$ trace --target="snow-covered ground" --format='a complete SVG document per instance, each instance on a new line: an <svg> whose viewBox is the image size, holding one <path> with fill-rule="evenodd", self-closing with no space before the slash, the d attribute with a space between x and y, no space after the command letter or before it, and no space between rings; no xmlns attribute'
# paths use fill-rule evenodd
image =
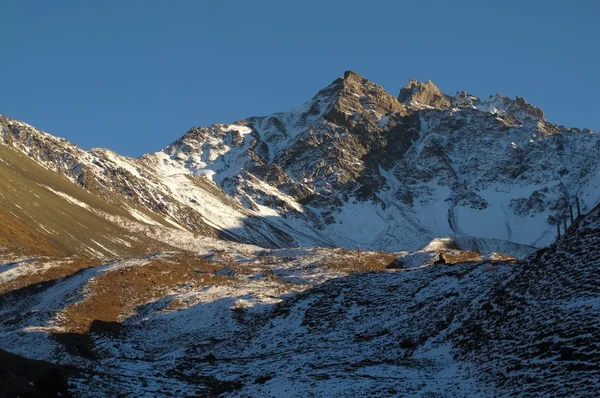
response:
<svg viewBox="0 0 600 398"><path fill-rule="evenodd" d="M338 249L269 249L206 238L195 240L193 257L209 259L218 267L200 274L206 283L178 281L148 302L122 314L117 324L97 327L86 334L69 334L69 324L64 323L69 307L84 302L93 304L98 287L120 289L118 285L105 286L107 274L124 275L129 270L138 270L137 275L169 275L169 262L186 261L190 253L155 253L140 259L121 260L82 270L52 283L42 282L15 293L5 294L0 304L0 348L29 357L75 366L83 370L70 381L75 393L84 396L119 393L140 396L168 396L222 394L226 396L360 396L368 394L387 396L492 396L521 393L523 388L536 397L550 392L583 397L598 388L598 351L593 338L600 326L596 309L599 302L597 250L598 246L598 212L585 219L558 244L523 261L484 260L453 265L432 264L433 253L456 250L454 239L435 239L419 252L398 253L408 268L385 270L384 263L373 268L380 272L350 272L358 260L357 252ZM0 268L0 286L44 273L59 265L51 259L16 258L5 253ZM157 259L166 264L159 274L151 274L148 266ZM366 260L377 253L362 252L360 259ZM585 381L578 387L572 381L578 377ZM566 323L563 328L556 323L560 317ZM131 298L143 292L130 291Z"/></svg>

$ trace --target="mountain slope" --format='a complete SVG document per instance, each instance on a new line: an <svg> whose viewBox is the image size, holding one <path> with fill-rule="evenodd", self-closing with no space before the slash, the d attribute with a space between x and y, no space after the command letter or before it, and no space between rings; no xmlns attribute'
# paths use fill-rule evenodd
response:
<svg viewBox="0 0 600 398"><path fill-rule="evenodd" d="M458 264L452 267L441 265L390 274L366 273L332 280L301 293L277 305L261 324L250 329L248 337L239 339L238 346L229 342L209 350L218 358L228 358L211 365L195 364L194 369L222 375L224 370L249 380L263 378L265 383L245 385L243 394L258 395L282 394L300 396L309 391L319 395L355 396L370 393L400 396L489 396L526 394L533 396L592 396L600 385L600 352L596 337L600 332L600 317L597 310L600 300L598 249L600 245L600 210L596 210L556 245L542 251L522 262ZM236 365L236 359L243 358L252 362Z"/></svg>
<svg viewBox="0 0 600 398"><path fill-rule="evenodd" d="M105 149L83 150L68 142L37 130L26 124L0 116L3 150L12 156L15 150L28 156L19 158L17 167L23 170L30 168L33 160L39 164L32 177L35 181L46 178L51 172L58 173L87 191L87 197L96 197L96 202L111 205L111 210L107 211L101 206L91 205L92 209L105 211L104 217L123 216L156 229L167 229L184 234L189 233L257 243L267 246L285 246L294 245L294 239L267 220L258 217L222 192L218 187L205 178L192 175L188 170L173 162L164 153L150 154L138 159L124 157ZM71 204L80 205L77 199ZM58 189L60 195L66 191Z"/></svg>
<svg viewBox="0 0 600 398"><path fill-rule="evenodd" d="M0 183L3 188L0 194L0 244L5 250L13 253L61 256L76 255L91 257L112 257L136 255L153 250L163 250L171 246L148 237L132 228L138 220L131 214L139 214L138 218L145 214L145 210L126 205L124 201L120 203L110 203L88 192L52 171L45 169L24 155L5 146L0 146ZM149 212L146 216L147 222L159 224Z"/></svg>
<svg viewBox="0 0 600 398"><path fill-rule="evenodd" d="M477 363L477 374L481 379L492 381L504 389L535 395L594 396L600 387L600 348L597 337L600 333L600 213L599 206L554 245L533 255L516 274L491 291L490 295L474 309L468 320L452 336L463 353L461 358Z"/></svg>

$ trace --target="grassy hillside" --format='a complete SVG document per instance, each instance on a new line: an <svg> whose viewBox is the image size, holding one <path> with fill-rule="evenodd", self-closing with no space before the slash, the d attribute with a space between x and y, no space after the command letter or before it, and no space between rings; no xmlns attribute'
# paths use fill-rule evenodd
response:
<svg viewBox="0 0 600 398"><path fill-rule="evenodd" d="M89 257L116 257L139 254L152 250L165 247L165 245L120 226L125 221L135 222L135 218L126 209L134 206L119 200L110 203L86 191L57 173L44 168L26 156L8 147L0 146L0 246L24 254L59 255L79 255ZM135 209L145 217L159 225L166 225L158 216L141 209Z"/></svg>

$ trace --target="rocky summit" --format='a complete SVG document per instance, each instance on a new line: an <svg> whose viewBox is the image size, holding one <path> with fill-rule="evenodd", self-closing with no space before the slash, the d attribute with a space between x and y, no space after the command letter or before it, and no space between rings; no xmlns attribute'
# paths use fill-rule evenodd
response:
<svg viewBox="0 0 600 398"><path fill-rule="evenodd" d="M599 388L600 281L600 135L593 130L563 127L547 120L544 112L521 97L513 99L497 94L482 99L466 92L444 93L432 82L409 81L396 96L350 70L294 110L194 128L160 151L131 159L104 148L87 150L21 122L0 115L0 356L14 365L0 365L0 391L9 396L351 396L593 396Z"/></svg>

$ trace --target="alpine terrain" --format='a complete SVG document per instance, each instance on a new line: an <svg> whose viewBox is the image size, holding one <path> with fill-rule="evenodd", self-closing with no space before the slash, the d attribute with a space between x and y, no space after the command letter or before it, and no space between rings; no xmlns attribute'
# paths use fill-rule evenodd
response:
<svg viewBox="0 0 600 398"><path fill-rule="evenodd" d="M193 129L159 151L131 159L106 149L85 150L22 122L0 115L0 393L9 396L405 396L594 396L600 387L600 135L593 130L563 127L547 121L543 111L520 97L513 99L497 94L483 99L462 91L449 96L430 82L409 81L396 96L350 70L304 104L286 112Z"/></svg>

